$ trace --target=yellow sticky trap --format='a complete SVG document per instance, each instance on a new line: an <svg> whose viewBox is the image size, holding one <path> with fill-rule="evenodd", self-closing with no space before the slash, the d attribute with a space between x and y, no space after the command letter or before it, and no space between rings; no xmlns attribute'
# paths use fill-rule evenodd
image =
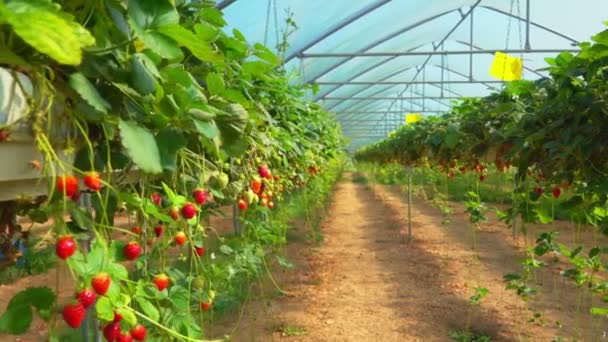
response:
<svg viewBox="0 0 608 342"><path fill-rule="evenodd" d="M406 124L408 124L417 122L421 121L423 117L421 113L408 113L410 114L406 114L405 121Z"/></svg>
<svg viewBox="0 0 608 342"><path fill-rule="evenodd" d="M522 59L518 57L514 57L504 53L500 52L496 52L493 62L490 69L490 75L499 79L506 81L521 80L523 71L523 64Z"/></svg>

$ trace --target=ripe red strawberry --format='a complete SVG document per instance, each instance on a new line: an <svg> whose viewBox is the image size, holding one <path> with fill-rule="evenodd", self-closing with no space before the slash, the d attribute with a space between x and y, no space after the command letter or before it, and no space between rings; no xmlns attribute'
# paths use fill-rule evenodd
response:
<svg viewBox="0 0 608 342"><path fill-rule="evenodd" d="M94 171L89 172L85 173L84 178L84 183L90 190L97 191L101 190L102 187L102 183L101 178L99 173Z"/></svg>
<svg viewBox="0 0 608 342"><path fill-rule="evenodd" d="M552 190L553 197L555 198L559 198L561 194L561 190L557 187L554 187Z"/></svg>
<svg viewBox="0 0 608 342"><path fill-rule="evenodd" d="M124 248L124 253L125 257L129 260L134 260L138 258L142 251L142 248L138 242L132 241L131 240Z"/></svg>
<svg viewBox="0 0 608 342"><path fill-rule="evenodd" d="M262 165L258 167L258 175L259 173L260 177L265 178L267 179L269 175L270 170L269 170L267 166L263 165Z"/></svg>
<svg viewBox="0 0 608 342"><path fill-rule="evenodd" d="M195 247L196 254L200 257L200 256L204 255L205 251L205 248L203 247Z"/></svg>
<svg viewBox="0 0 608 342"><path fill-rule="evenodd" d="M540 196L541 195L543 194L543 189L540 187L535 187L533 190L536 194Z"/></svg>
<svg viewBox="0 0 608 342"><path fill-rule="evenodd" d="M0 143L8 141L9 137L10 137L10 133L8 129L0 129Z"/></svg>
<svg viewBox="0 0 608 342"><path fill-rule="evenodd" d="M121 331L120 326L118 323L109 323L103 330L103 334L107 341L110 342L115 342L120 334Z"/></svg>
<svg viewBox="0 0 608 342"><path fill-rule="evenodd" d="M245 211L246 210L248 206L246 201L242 199L241 198L238 202L238 206L241 211Z"/></svg>
<svg viewBox="0 0 608 342"><path fill-rule="evenodd" d="M183 232L181 231L175 234L177 235L174 236L174 240L176 244L181 246L182 245L186 242L187 238L186 234Z"/></svg>
<svg viewBox="0 0 608 342"><path fill-rule="evenodd" d="M76 250L76 242L72 236L62 236L57 240L56 245L56 254L60 259L65 260L74 254Z"/></svg>
<svg viewBox="0 0 608 342"><path fill-rule="evenodd" d="M78 302L79 303L74 303L66 305L62 311L62 315L66 323L71 327L75 329L79 327L85 318L86 310L82 303Z"/></svg>
<svg viewBox="0 0 608 342"><path fill-rule="evenodd" d="M86 288L75 294L78 301L84 306L85 310L95 303L96 299L96 293L92 289Z"/></svg>
<svg viewBox="0 0 608 342"><path fill-rule="evenodd" d="M133 226L135 227L132 227L132 232L138 235L141 234L142 230L141 231L141 227L137 226Z"/></svg>
<svg viewBox="0 0 608 342"><path fill-rule="evenodd" d="M160 206L162 202L162 196L158 193L152 193L150 196L150 198L156 206Z"/></svg>
<svg viewBox="0 0 608 342"><path fill-rule="evenodd" d="M256 177L251 181L251 186L250 184L251 189L255 194L259 194L261 191L262 185L262 181L260 178Z"/></svg>
<svg viewBox="0 0 608 342"><path fill-rule="evenodd" d="M102 295L102 296L106 294L110 286L111 280L110 276L107 273L103 272L94 276L91 281L91 284L93 288L98 295Z"/></svg>
<svg viewBox="0 0 608 342"><path fill-rule="evenodd" d="M131 335L133 338L134 339L138 341L144 341L146 337L147 332L145 326L144 326L141 324L137 324L136 326L131 329Z"/></svg>
<svg viewBox="0 0 608 342"><path fill-rule="evenodd" d="M116 338L116 342L132 342L133 340L133 338L130 332L123 332L119 334L117 340Z"/></svg>
<svg viewBox="0 0 608 342"><path fill-rule="evenodd" d="M123 317L120 313L116 312L114 312L114 316L113 323L120 323L122 321Z"/></svg>
<svg viewBox="0 0 608 342"><path fill-rule="evenodd" d="M486 175L480 175L479 178L480 181L484 181L486 177L484 176Z"/></svg>
<svg viewBox="0 0 608 342"><path fill-rule="evenodd" d="M181 212L182 216L186 219L190 219L196 216L198 210L194 204L190 203L185 203L181 210Z"/></svg>
<svg viewBox="0 0 608 342"><path fill-rule="evenodd" d="M155 284L159 291L162 291L168 287L170 281L167 275L163 274L159 274L153 278L153 283Z"/></svg>
<svg viewBox="0 0 608 342"><path fill-rule="evenodd" d="M161 224L158 225L154 227L154 232L156 236L156 237L160 237L162 234L164 229L163 225L159 225Z"/></svg>
<svg viewBox="0 0 608 342"><path fill-rule="evenodd" d="M75 176L71 175L61 176L57 178L56 185L58 191L68 197L73 197L78 191L78 180Z"/></svg>
<svg viewBox="0 0 608 342"><path fill-rule="evenodd" d="M205 190L199 188L194 190L193 195L194 198L196 203L200 205L204 205L206 203L207 199L207 194L205 191Z"/></svg>
<svg viewBox="0 0 608 342"><path fill-rule="evenodd" d="M179 208L174 206L169 210L169 215L173 220L178 221L179 219Z"/></svg>
<svg viewBox="0 0 608 342"><path fill-rule="evenodd" d="M202 310L205 311L209 310L212 306L212 302L201 302L200 305Z"/></svg>

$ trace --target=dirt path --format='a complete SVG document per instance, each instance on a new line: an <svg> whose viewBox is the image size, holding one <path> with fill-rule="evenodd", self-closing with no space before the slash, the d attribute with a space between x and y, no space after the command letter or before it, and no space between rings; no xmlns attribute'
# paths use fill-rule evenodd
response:
<svg viewBox="0 0 608 342"><path fill-rule="evenodd" d="M418 199L413 207L414 240L406 243L406 205L402 199L403 195L382 187L353 183L348 174L336 189L335 198L323 227L324 243L318 248L311 248L300 242L289 246L288 257L299 266L294 270L279 276L279 283L288 292L288 296L251 304L246 310L233 341L354 341L387 341L453 341L447 334L468 328L491 337L493 341L551 341L558 336L568 337L565 342L578 335L580 341L600 341L603 322L576 319L574 290L567 282L549 274L539 274L539 280L553 286L550 296L529 304L504 287L503 274L519 271L518 263L523 257L522 247L505 238L510 232L503 227L494 226L476 233L477 248L473 250L473 235L464 215L457 213L450 217L450 223L444 224L441 212ZM490 292L479 307L471 305L469 299L477 287L487 288ZM533 307L539 307L543 315L530 322L535 313ZM587 310L583 299L582 310Z"/></svg>

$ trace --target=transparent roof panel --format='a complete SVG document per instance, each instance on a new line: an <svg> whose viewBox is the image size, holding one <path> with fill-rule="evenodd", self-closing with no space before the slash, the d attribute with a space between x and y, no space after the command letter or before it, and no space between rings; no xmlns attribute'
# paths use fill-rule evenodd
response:
<svg viewBox="0 0 608 342"><path fill-rule="evenodd" d="M404 123L403 113L421 110L426 116L448 111L454 97L484 96L504 85L488 74L495 52L508 50L509 54L523 58L524 64L523 78L533 80L545 76L545 58L553 57L563 50L575 50L578 42L589 40L591 36L605 29L604 21L608 12L608 0L560 1L548 0L323 0L225 0L217 3L229 5L222 7L229 25L225 30L239 29L249 41L264 43L272 48L277 46L285 29L285 20L290 16L299 27L288 38L286 69L293 70L296 75L291 82L309 83L319 82L319 93L306 95L322 104L329 110L339 112L335 120L349 122L345 127L356 134L356 144L367 143L382 138L377 123L382 123L381 134L389 128L393 129ZM356 132L365 131L369 126L370 136ZM529 26L527 21L529 3ZM382 112L377 114L363 112Z"/></svg>

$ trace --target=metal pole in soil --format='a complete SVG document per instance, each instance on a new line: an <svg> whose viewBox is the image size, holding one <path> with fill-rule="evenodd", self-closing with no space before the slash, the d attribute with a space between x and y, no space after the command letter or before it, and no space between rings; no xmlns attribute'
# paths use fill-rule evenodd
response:
<svg viewBox="0 0 608 342"><path fill-rule="evenodd" d="M92 314L92 310L86 310L86 317L81 328L82 332L83 341L90 341L89 337L90 327L90 323L93 322L93 341L101 342L101 336L99 333L99 321L95 319ZM93 207L92 209L91 193L82 193L79 202L80 206L86 210L91 215ZM88 239L82 243L82 251L87 254L90 249L91 244L93 237L92 230ZM94 229L91 226L90 229Z"/></svg>
<svg viewBox="0 0 608 342"><path fill-rule="evenodd" d="M406 168L407 177L407 181L408 203L408 243L411 242L412 236L412 216L411 212L412 202L412 185L411 187L412 179L412 170L411 166Z"/></svg>

